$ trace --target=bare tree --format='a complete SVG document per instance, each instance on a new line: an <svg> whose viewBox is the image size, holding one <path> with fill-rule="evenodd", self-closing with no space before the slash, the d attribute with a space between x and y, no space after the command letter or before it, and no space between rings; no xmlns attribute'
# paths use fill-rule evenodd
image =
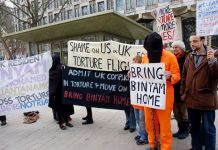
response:
<svg viewBox="0 0 218 150"><path fill-rule="evenodd" d="M23 0L22 4L20 1L21 0L6 0L11 3L14 7L10 9L10 11L4 7L2 7L2 10L11 15L19 21L17 22L20 22L28 24L30 28L35 27L37 26L40 21L42 21L43 18L45 13L49 6L50 5L59 4L58 2L62 2L60 4L58 8L60 8L58 14L59 14L70 1L71 0Z"/></svg>
<svg viewBox="0 0 218 150"><path fill-rule="evenodd" d="M42 20L49 6L54 5L58 6L59 11L56 16L53 17L53 22L57 18L62 11L66 5L70 3L70 0L23 0L23 2L20 2L20 0L6 0L1 3L0 4L0 30L1 28L0 35L0 39L9 55L11 58L13 52L16 51L16 46L14 47L9 45L20 45L4 38L3 37L4 33L9 33L15 31L13 30L7 30L6 28L10 27L8 25L12 24L11 22L8 24L6 19L8 16L13 17L16 23L21 23L26 24L30 28L36 27ZM12 4L11 7L5 5L5 1L9 2L8 3ZM13 27L15 30L15 25ZM12 48L12 50L9 49Z"/></svg>
<svg viewBox="0 0 218 150"><path fill-rule="evenodd" d="M7 40L8 39L3 38L3 34L4 35L10 32L13 32L15 28L14 25L12 16L11 16L1 9L0 10L0 41L4 47L4 48L7 52L10 58L12 58L12 51L10 49L11 41ZM0 4L0 8L5 7L3 8L8 9L9 12L10 10L10 8L6 6L4 2L3 2L1 3Z"/></svg>

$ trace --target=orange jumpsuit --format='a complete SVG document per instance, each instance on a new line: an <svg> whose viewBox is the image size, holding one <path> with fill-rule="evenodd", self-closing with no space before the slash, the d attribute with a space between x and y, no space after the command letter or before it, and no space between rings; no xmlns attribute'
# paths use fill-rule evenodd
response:
<svg viewBox="0 0 218 150"><path fill-rule="evenodd" d="M177 83L181 78L180 73L179 66L176 57L172 53L165 50L163 50L162 53L161 59L161 63L165 63L165 71L171 71L172 75L170 80L166 82L167 86L166 91L166 109L164 110L153 109L146 107L144 108L145 114L146 130L148 134L148 139L150 147L153 148L155 147L155 141L154 130L153 126L154 122L152 120L152 109L154 112L156 138L157 136L160 144L161 150L171 150L172 148L172 142L171 121L171 113L173 108L174 100L174 89L173 84ZM146 54L142 59L142 63L149 63L149 60ZM160 139L158 134L159 132L159 126L160 128Z"/></svg>

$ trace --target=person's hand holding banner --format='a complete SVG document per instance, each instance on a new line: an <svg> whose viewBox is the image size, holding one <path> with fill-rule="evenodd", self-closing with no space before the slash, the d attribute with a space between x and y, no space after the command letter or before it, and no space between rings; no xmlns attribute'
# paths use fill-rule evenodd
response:
<svg viewBox="0 0 218 150"><path fill-rule="evenodd" d="M214 57L215 50L211 49L209 49L207 53L207 58L208 60L212 60L216 57Z"/></svg>

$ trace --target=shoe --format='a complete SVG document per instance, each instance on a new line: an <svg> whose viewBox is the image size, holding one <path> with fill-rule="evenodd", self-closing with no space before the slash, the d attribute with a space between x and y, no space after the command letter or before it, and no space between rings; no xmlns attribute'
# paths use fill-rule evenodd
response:
<svg viewBox="0 0 218 150"><path fill-rule="evenodd" d="M5 126L7 124L6 121L3 121L1 124L1 126Z"/></svg>
<svg viewBox="0 0 218 150"><path fill-rule="evenodd" d="M175 138L179 136L180 134L179 130L178 132L174 133L173 132L173 137L175 137Z"/></svg>
<svg viewBox="0 0 218 150"><path fill-rule="evenodd" d="M93 124L93 120L87 120L84 122L82 122L83 125L92 124Z"/></svg>
<svg viewBox="0 0 218 150"><path fill-rule="evenodd" d="M179 134L177 138L180 139L184 139L189 136L189 133L187 132L185 133L183 133Z"/></svg>
<svg viewBox="0 0 218 150"><path fill-rule="evenodd" d="M136 141L140 139L140 136L138 135L133 138L136 140Z"/></svg>
<svg viewBox="0 0 218 150"><path fill-rule="evenodd" d="M88 120L88 116L84 117L83 116L82 120Z"/></svg>
<svg viewBox="0 0 218 150"><path fill-rule="evenodd" d="M140 140L140 139L136 141L137 145L143 145L148 144L148 140Z"/></svg>
<svg viewBox="0 0 218 150"><path fill-rule="evenodd" d="M69 115L68 120L68 122L72 121L72 119Z"/></svg>
<svg viewBox="0 0 218 150"><path fill-rule="evenodd" d="M129 132L131 132L131 133L135 131L137 129L131 128L130 127Z"/></svg>
<svg viewBox="0 0 218 150"><path fill-rule="evenodd" d="M66 126L69 127L73 127L73 124L70 123L66 123Z"/></svg>
<svg viewBox="0 0 218 150"><path fill-rule="evenodd" d="M62 125L60 125L60 127L62 130L66 130L67 129L66 126Z"/></svg>
<svg viewBox="0 0 218 150"><path fill-rule="evenodd" d="M131 129L130 128L129 126L126 126L122 129L127 130Z"/></svg>

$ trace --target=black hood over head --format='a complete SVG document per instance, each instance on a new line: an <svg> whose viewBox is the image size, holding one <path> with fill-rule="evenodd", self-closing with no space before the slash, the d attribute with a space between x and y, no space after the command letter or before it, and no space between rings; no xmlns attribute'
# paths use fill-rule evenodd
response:
<svg viewBox="0 0 218 150"><path fill-rule="evenodd" d="M60 56L56 54L52 55L52 57L53 62L52 67L54 65L55 66L61 64L60 60Z"/></svg>
<svg viewBox="0 0 218 150"><path fill-rule="evenodd" d="M145 38L143 47L147 50L148 57L149 61L149 63L159 63L161 60L161 58L163 46L162 38L161 37L158 33L154 32L152 33Z"/></svg>

